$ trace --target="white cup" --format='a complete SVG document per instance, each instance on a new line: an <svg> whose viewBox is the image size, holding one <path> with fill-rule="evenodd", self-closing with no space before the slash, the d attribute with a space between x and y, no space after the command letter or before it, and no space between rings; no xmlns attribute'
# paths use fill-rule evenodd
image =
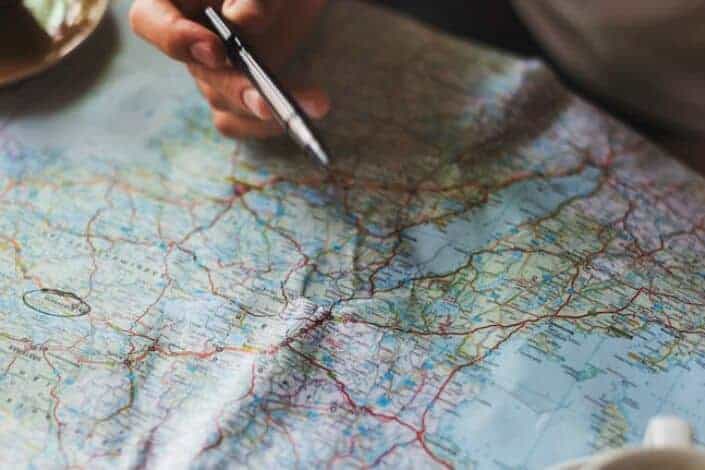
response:
<svg viewBox="0 0 705 470"><path fill-rule="evenodd" d="M552 467L551 470L694 470L705 470L705 451L694 446L692 431L689 424L678 417L664 416L653 418L649 421L642 446L640 447L619 449L605 452L594 456L568 462Z"/></svg>

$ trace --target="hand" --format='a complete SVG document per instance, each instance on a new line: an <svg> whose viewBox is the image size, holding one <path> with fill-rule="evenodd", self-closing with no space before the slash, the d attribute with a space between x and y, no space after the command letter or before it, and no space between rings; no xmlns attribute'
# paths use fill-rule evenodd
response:
<svg viewBox="0 0 705 470"><path fill-rule="evenodd" d="M210 104L215 127L226 136L241 138L266 138L283 132L274 120L266 102L242 73L228 66L220 39L207 28L192 19L199 16L207 4L221 9L223 16L233 23L267 64L276 71L287 63L313 26L327 0L225 0L223 4L218 0L174 0L178 5L168 0L135 0L130 11L130 22L136 33L172 58L186 63L200 90ZM305 112L312 118L321 118L328 112L330 105L328 97L320 88L304 85L287 88Z"/></svg>

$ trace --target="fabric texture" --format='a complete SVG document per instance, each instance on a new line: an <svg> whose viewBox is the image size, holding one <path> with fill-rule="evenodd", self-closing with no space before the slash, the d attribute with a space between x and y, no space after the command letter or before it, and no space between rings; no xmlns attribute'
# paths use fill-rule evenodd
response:
<svg viewBox="0 0 705 470"><path fill-rule="evenodd" d="M705 0L593 0L589 2L578 0L513 0L519 14L549 53L577 82L618 103L630 111L636 111L654 122L683 134L705 134L705 121L702 116L705 109Z"/></svg>

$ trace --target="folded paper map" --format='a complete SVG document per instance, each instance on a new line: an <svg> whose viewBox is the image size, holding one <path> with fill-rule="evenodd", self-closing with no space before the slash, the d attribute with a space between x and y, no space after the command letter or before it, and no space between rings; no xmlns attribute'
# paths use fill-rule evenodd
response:
<svg viewBox="0 0 705 470"><path fill-rule="evenodd" d="M120 51L78 97L74 69L62 68L0 96L0 466L22 468L367 468L535 468L602 449L638 442L649 416L671 412L688 418L699 432L705 430L702 389L705 381L705 189L704 181L629 129L568 92L545 66L458 40L367 4L332 2L299 65L330 90L335 108L320 128L333 152L333 178L328 178L286 141L250 143L222 139L212 127L208 110L182 66L165 58L128 32L125 1L113 4Z"/></svg>

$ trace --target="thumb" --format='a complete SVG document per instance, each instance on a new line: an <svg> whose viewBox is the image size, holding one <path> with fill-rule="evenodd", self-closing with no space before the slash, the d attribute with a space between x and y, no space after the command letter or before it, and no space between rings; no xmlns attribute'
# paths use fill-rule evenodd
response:
<svg viewBox="0 0 705 470"><path fill-rule="evenodd" d="M222 14L230 21L244 32L256 35L261 33L268 29L270 25L274 22L282 5L282 0L225 0L222 9Z"/></svg>

